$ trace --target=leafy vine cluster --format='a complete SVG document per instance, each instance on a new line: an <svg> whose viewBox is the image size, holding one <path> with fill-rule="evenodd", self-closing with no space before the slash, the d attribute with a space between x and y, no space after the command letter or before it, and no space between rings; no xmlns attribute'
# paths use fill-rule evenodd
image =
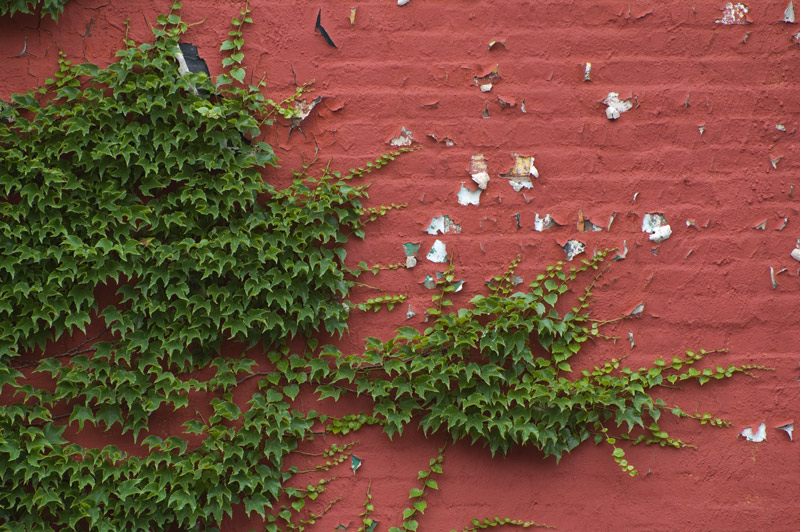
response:
<svg viewBox="0 0 800 532"><path fill-rule="evenodd" d="M69 0L0 0L0 16L7 15L13 16L15 13L28 14L36 14L41 17L48 16L57 21L59 15L63 12L64 6Z"/></svg>
<svg viewBox="0 0 800 532"><path fill-rule="evenodd" d="M347 268L345 243L365 236L365 224L403 205L364 208L369 186L358 179L385 166L406 150L390 153L346 174L305 164L282 190L264 181L263 172L278 163L271 147L258 139L277 117L293 119L305 87L278 104L262 95L263 83L245 85L243 28L252 21L247 3L234 20L229 40L222 43L224 73L213 82L203 74L182 72L174 58L186 26L175 3L154 29L155 41L138 45L127 38L116 62L105 68L60 59L58 72L41 89L12 97L0 126L0 531L216 529L238 504L262 517L267 531L308 529L338 501L311 505L336 477L324 478L297 488L302 474L323 474L349 461L357 469L352 441L332 444L318 453L318 463L308 471L286 466L285 458L322 431L344 437L366 425L381 425L390 437L417 419L425 432L445 431L455 440L482 441L493 453L528 444L557 459L588 439L611 444L613 457L624 471L636 475L615 439L681 447L684 443L659 429L663 411L721 425L723 420L668 408L652 392L665 382L718 380L759 367L739 366L694 369L706 351L654 362L650 367L631 370L616 359L575 377L569 362L599 329L588 317L593 282L589 283L570 312L560 314L564 297L582 273L600 268L605 251L578 266L552 265L524 290L517 290L517 260L466 308L451 310L449 294L457 290L452 266L437 276L429 326L423 331L404 326L391 340L367 338L364 352L346 356L332 346L317 346L315 333L343 333L350 312L398 305L405 295L382 296L354 306L346 299L359 274L402 265ZM302 390L317 392L319 399L353 393L370 397L373 410L334 418L294 407ZM64 432L68 425L82 431L87 424L131 438L142 447L142 456L128 454L113 446L95 449L74 444ZM441 452L410 493L411 505L394 531L417 531L427 489L436 489L443 458ZM149 432L152 417L165 409L187 415L183 434L162 438ZM224 344L257 347L265 353L263 360L220 354ZM488 518L474 521L464 531L505 525L540 526L531 521ZM209 396L210 417L184 413L200 392ZM259 381L245 408L233 393L251 377ZM373 532L377 527L368 490L361 529ZM83 337L64 353L53 353L53 343ZM305 352L292 352L288 340L298 336L307 340Z"/></svg>

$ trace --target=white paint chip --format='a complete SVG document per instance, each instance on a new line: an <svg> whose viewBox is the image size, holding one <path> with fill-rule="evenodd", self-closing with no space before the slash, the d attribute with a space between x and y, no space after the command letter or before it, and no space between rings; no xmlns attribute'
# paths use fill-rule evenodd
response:
<svg viewBox="0 0 800 532"><path fill-rule="evenodd" d="M756 442L761 442L766 441L766 426L763 421L757 428L754 432L752 427L748 427L741 431L740 436L746 438L747 441Z"/></svg>
<svg viewBox="0 0 800 532"><path fill-rule="evenodd" d="M412 132L404 127L402 127L401 132L398 136L391 138L388 142L388 144L394 147L400 147L411 146L414 140Z"/></svg>
<svg viewBox="0 0 800 532"><path fill-rule="evenodd" d="M792 1L790 1L784 13L784 18L781 20L786 23L793 24L795 23L795 16L794 5Z"/></svg>
<svg viewBox="0 0 800 532"><path fill-rule="evenodd" d="M790 441L793 441L793 420L789 420L780 424L775 427L776 429L785 431L788 435Z"/></svg>
<svg viewBox="0 0 800 532"><path fill-rule="evenodd" d="M479 189L474 191L467 188L462 182L461 188L458 193L458 200L459 204L464 205L480 205L480 197L483 190Z"/></svg>
<svg viewBox="0 0 800 532"><path fill-rule="evenodd" d="M445 243L437 239L434 243L426 258L430 261L436 263L443 263L447 261L447 254L446 247Z"/></svg>
<svg viewBox="0 0 800 532"><path fill-rule="evenodd" d="M749 10L747 6L741 3L737 3L727 2L722 10L723 14L721 19L717 19L714 23L726 25L742 25L751 23L747 19L747 14Z"/></svg>
<svg viewBox="0 0 800 532"><path fill-rule="evenodd" d="M490 177L488 173L488 164L484 154L475 154L471 156L469 172L473 181L478 185L481 190L486 190Z"/></svg>
<svg viewBox="0 0 800 532"><path fill-rule="evenodd" d="M650 233L650 240L656 243L660 243L669 238L672 233L671 227L667 223L666 219L662 213L646 213L642 222L642 231L645 232Z"/></svg>
<svg viewBox="0 0 800 532"><path fill-rule="evenodd" d="M567 260L570 261L576 256L584 252L585 250L585 245L584 243L574 239L569 239L562 247L565 252Z"/></svg>
<svg viewBox="0 0 800 532"><path fill-rule="evenodd" d="M619 118L621 114L631 109L633 106L629 100L619 100L619 94L615 92L610 92L606 98L602 100L602 103L608 106L606 110L606 117L610 120L615 120Z"/></svg>
<svg viewBox="0 0 800 532"><path fill-rule="evenodd" d="M534 228L535 231L541 232L557 224L553 219L550 214L546 214L540 218L538 214L539 213L535 213Z"/></svg>
<svg viewBox="0 0 800 532"><path fill-rule="evenodd" d="M432 218L430 224L424 231L431 235L436 235L437 233L445 234L451 231L454 233L461 233L461 227L454 222L448 215L444 215Z"/></svg>
<svg viewBox="0 0 800 532"><path fill-rule="evenodd" d="M515 159L514 166L507 173L498 175L499 177L509 179L510 186L518 193L523 189L533 189L533 184L530 177L538 178L539 174L538 170L534 165L535 157L513 153L510 155Z"/></svg>
<svg viewBox="0 0 800 532"><path fill-rule="evenodd" d="M591 81L591 70L592 66L590 62L586 62L588 63L585 63L585 68L583 82L587 82Z"/></svg>

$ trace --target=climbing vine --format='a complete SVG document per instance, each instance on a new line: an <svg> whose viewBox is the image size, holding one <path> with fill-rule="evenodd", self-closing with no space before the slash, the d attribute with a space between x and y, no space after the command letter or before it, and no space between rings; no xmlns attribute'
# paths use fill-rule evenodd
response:
<svg viewBox="0 0 800 532"><path fill-rule="evenodd" d="M16 13L27 14L37 14L42 17L49 16L57 21L59 15L63 12L64 6L69 0L0 0L0 15L8 15L12 16Z"/></svg>
<svg viewBox="0 0 800 532"><path fill-rule="evenodd" d="M359 275L405 267L401 264L346 267L346 242L365 236L365 224L405 205L362 206L370 185L359 178L379 170L409 149L405 147L343 174L318 162L303 165L284 189L269 183L276 154L261 138L275 120L288 120L295 128L312 106L304 101L308 86L277 102L263 95L264 83L246 84L243 49L245 29L252 21L247 3L233 20L230 38L222 43L224 73L212 81L204 72L186 71L177 59L187 26L176 3L154 28L154 42L137 44L126 38L115 63L105 68L59 59L59 71L38 90L16 96L0 110L0 448L0 530L215 530L237 505L263 518L265 531L306 530L337 503L336 497L312 511L309 503L326 494L335 469L349 462L354 474L361 462L351 451L356 442L330 444L310 468L286 467L286 457L320 433L345 436L367 425L381 425L390 437L416 419L425 432L447 431L454 440L482 441L494 453L526 444L558 459L588 439L611 445L613 459L629 474L636 475L617 439L679 447L685 444L659 428L663 412L721 426L725 421L672 408L653 394L664 382L719 380L762 367L738 366L694 369L709 352L691 352L632 371L616 358L592 370L574 371L570 364L589 338L602 336L588 314L594 282L588 283L569 312L561 314L582 275L601 267L605 251L573 268L556 263L519 291L516 260L465 308L451 310L450 294L460 289L452 265L429 281L437 289L424 331L404 326L390 339L367 338L364 352L346 356L332 346L317 347L316 333L344 333L350 311L379 311L404 302L406 294L384 295L353 304L347 298ZM373 409L334 418L294 407L303 388L317 392L320 399L354 393L371 397ZM398 531L417 530L443 462L442 451L419 476ZM67 428L83 431L89 425L132 440L139 452L129 454L112 445L93 450L73 442ZM166 411L182 417L184 433L163 438L151 432L151 419ZM509 525L540 526L532 521L488 518L474 521L463 530ZM377 529L369 490L360 522L367 532ZM258 384L245 406L233 396L251 379ZM207 415L185 408L199 397L208 397ZM303 485L300 479L310 472L326 476ZM303 338L306 347L289 348L294 337ZM1 4L17 10L31 3Z"/></svg>

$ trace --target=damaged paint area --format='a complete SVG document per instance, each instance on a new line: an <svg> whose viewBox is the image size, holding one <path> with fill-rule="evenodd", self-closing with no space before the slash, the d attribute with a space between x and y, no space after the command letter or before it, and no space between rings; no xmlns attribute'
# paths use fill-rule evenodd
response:
<svg viewBox="0 0 800 532"><path fill-rule="evenodd" d="M387 144L394 147L404 147L411 146L414 141L413 134L412 132L404 127L402 127L400 134L388 140Z"/></svg>
<svg viewBox="0 0 800 532"><path fill-rule="evenodd" d="M408 320L416 316L416 313L412 308L411 304L409 304L408 309L406 315L406 319Z"/></svg>
<svg viewBox="0 0 800 532"><path fill-rule="evenodd" d="M429 261L436 263L442 263L447 262L447 254L446 247L445 243L437 239L434 243L431 249L428 253L426 257Z"/></svg>
<svg viewBox="0 0 800 532"><path fill-rule="evenodd" d="M497 63L492 69L486 70L473 78L475 85L479 87L482 93L489 92L493 88L493 84L502 79L498 72L499 66Z"/></svg>
<svg viewBox="0 0 800 532"><path fill-rule="evenodd" d="M539 178L539 173L534 164L534 157L514 153L510 155L515 159L514 165L506 174L500 174L499 177L509 179L509 184L517 193L524 189L533 189L533 184L530 177Z"/></svg>
<svg viewBox="0 0 800 532"><path fill-rule="evenodd" d="M620 100L618 92L609 92L608 96L600 102L607 106L606 113L606 117L610 120L615 120L619 118L621 114L631 109L633 106L630 100Z"/></svg>
<svg viewBox="0 0 800 532"><path fill-rule="evenodd" d="M311 113L316 106L324 99L320 96L313 99L309 102L302 100L296 101L294 107L295 116L291 119L290 134L295 129L300 129L302 134L301 124Z"/></svg>
<svg viewBox="0 0 800 532"><path fill-rule="evenodd" d="M461 232L461 227L454 222L448 215L444 215L432 218L430 224L424 231L431 235L436 235L436 233L445 234L451 231L456 234Z"/></svg>
<svg viewBox="0 0 800 532"><path fill-rule="evenodd" d="M565 252L567 260L570 261L576 256L584 252L585 250L585 245L584 243L574 239L569 239L571 240L566 241L564 245L558 244Z"/></svg>
<svg viewBox="0 0 800 532"><path fill-rule="evenodd" d="M478 185L481 190L485 190L490 180L490 177L488 173L488 166L486 158L483 154L475 154L471 156L469 172L473 181Z"/></svg>
<svg viewBox="0 0 800 532"><path fill-rule="evenodd" d="M725 5L722 11L722 18L715 20L715 23L726 25L740 25L751 24L747 17L749 9L745 4L728 2Z"/></svg>
<svg viewBox="0 0 800 532"><path fill-rule="evenodd" d="M794 6L793 1L790 1L787 7L784 12L784 16L782 22L790 24L796 24Z"/></svg>
<svg viewBox="0 0 800 532"><path fill-rule="evenodd" d="M189 73L203 73L210 78L210 73L205 60L200 57L196 46L190 43L186 43L180 42L174 56L179 65L178 70L182 77ZM198 89L195 85L191 89L193 94L199 94L205 96L209 94L208 90Z"/></svg>
<svg viewBox="0 0 800 532"><path fill-rule="evenodd" d="M479 189L474 191L466 187L462 181L461 188L458 193L458 200L459 204L464 205L480 205L480 197L483 190Z"/></svg>
<svg viewBox="0 0 800 532"><path fill-rule="evenodd" d="M628 253L628 250L626 240L624 240L623 243L622 250L618 252L618 254L611 260L615 262L625 259Z"/></svg>
<svg viewBox="0 0 800 532"><path fill-rule="evenodd" d="M433 133L429 133L427 136L431 138L436 142L445 144L446 147L451 147L455 145L455 141L451 138L446 136L440 137Z"/></svg>
<svg viewBox="0 0 800 532"><path fill-rule="evenodd" d="M643 218L642 227L642 231L645 232L650 233L649 239L656 243L660 243L667 239L671 236L672 232L670 225L668 225L663 213L646 213Z"/></svg>
<svg viewBox="0 0 800 532"><path fill-rule="evenodd" d="M417 263L416 257L421 244L418 243L408 242L403 244L404 252L406 256L406 268L413 268Z"/></svg>
<svg viewBox="0 0 800 532"><path fill-rule="evenodd" d="M560 225L554 220L550 214L545 214L541 218L538 213L535 213L534 226L535 231L541 232L552 227Z"/></svg>
<svg viewBox="0 0 800 532"><path fill-rule="evenodd" d="M586 62L588 63L585 63L584 76L583 81L586 82L590 82L591 80L591 72L592 66L590 62Z"/></svg>
<svg viewBox="0 0 800 532"><path fill-rule="evenodd" d="M800 239L798 239L796 243L796 248L791 251L791 257L799 262L800 262Z"/></svg>
<svg viewBox="0 0 800 532"><path fill-rule="evenodd" d="M788 436L790 441L793 441L793 420L787 420L775 426L776 430L782 430L786 432Z"/></svg>
<svg viewBox="0 0 800 532"><path fill-rule="evenodd" d="M747 441L760 443L767 440L766 431L766 426L763 421L754 431L752 427L746 427L740 434L740 436L745 438Z"/></svg>
<svg viewBox="0 0 800 532"><path fill-rule="evenodd" d="M602 231L602 227L599 226L592 223L589 219L585 217L583 212L584 211L580 210L578 215L577 230L580 232L597 232Z"/></svg>

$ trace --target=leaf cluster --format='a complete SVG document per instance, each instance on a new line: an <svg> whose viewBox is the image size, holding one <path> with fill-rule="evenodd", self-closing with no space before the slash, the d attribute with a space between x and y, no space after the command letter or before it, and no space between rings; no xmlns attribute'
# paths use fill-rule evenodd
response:
<svg viewBox="0 0 800 532"><path fill-rule="evenodd" d="M15 13L28 14L36 14L41 17L50 16L53 20L57 20L59 15L63 12L64 6L69 0L0 0L0 16L8 15L14 17Z"/></svg>

